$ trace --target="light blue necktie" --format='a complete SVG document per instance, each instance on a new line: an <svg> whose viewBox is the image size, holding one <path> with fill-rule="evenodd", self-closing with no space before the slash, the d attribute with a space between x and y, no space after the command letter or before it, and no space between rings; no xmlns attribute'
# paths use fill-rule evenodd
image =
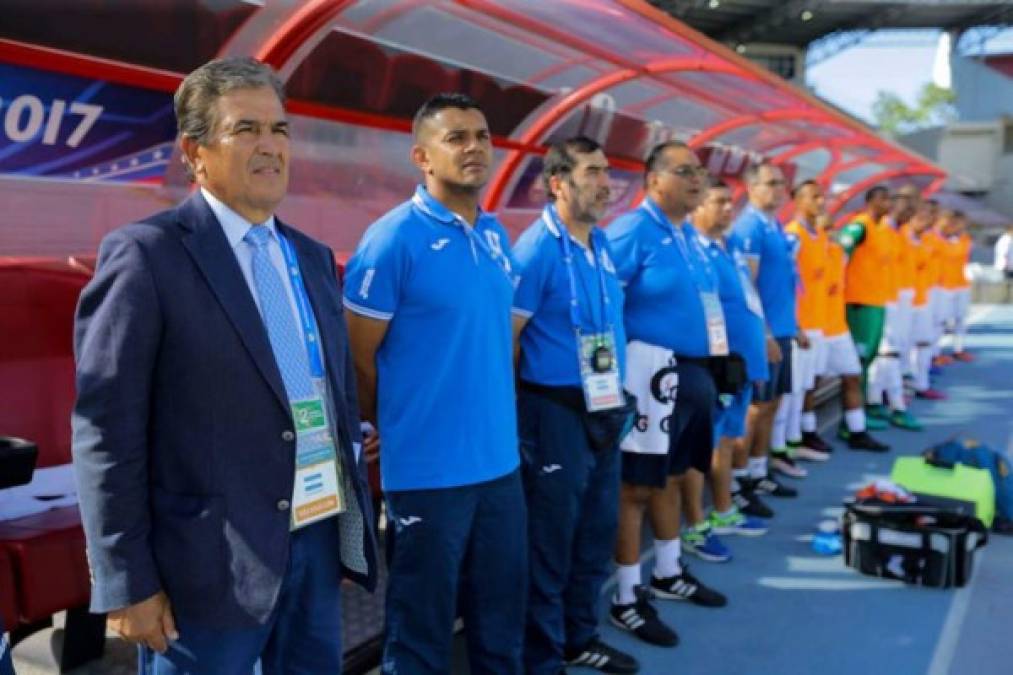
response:
<svg viewBox="0 0 1013 675"><path fill-rule="evenodd" d="M254 282L264 323L268 333L269 339L289 400L295 401L312 397L315 393L310 374L308 361L300 332L293 318L291 307L282 279L271 260L268 248L273 232L266 226L253 226L244 237L244 241L252 248L252 267Z"/></svg>

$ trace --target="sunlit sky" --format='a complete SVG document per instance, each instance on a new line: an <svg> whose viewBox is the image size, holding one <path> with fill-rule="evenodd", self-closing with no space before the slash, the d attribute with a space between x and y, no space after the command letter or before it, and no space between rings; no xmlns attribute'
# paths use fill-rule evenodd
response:
<svg viewBox="0 0 1013 675"><path fill-rule="evenodd" d="M807 83L818 95L866 121L872 122L872 105L879 90L893 92L909 103L913 103L918 92L924 84L931 81L939 31L878 31L859 44L809 68L807 72ZM986 43L986 51L990 53L1013 53L1013 28L998 34Z"/></svg>

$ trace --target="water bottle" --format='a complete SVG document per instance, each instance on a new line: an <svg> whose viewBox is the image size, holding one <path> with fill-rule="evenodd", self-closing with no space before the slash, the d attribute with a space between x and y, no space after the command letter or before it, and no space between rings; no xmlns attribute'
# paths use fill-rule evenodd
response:
<svg viewBox="0 0 1013 675"><path fill-rule="evenodd" d="M840 554L842 550L842 541L837 521L831 520L825 520L820 522L811 542L811 547L814 552L821 555L830 556Z"/></svg>

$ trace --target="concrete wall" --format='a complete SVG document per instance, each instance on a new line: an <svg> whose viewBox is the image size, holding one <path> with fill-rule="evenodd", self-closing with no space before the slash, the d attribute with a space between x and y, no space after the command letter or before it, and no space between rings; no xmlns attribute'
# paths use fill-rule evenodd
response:
<svg viewBox="0 0 1013 675"><path fill-rule="evenodd" d="M992 121L1004 116L1013 117L1013 79L975 59L953 55L951 59L952 82L956 95L956 107L960 122L985 121Z"/></svg>

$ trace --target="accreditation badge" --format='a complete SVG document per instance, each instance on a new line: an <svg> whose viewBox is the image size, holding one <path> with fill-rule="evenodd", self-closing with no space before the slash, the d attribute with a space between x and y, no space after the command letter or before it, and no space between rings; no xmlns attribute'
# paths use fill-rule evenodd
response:
<svg viewBox="0 0 1013 675"><path fill-rule="evenodd" d="M710 356L724 356L729 353L729 349L725 321L718 294L714 292L701 292L700 296L704 311L708 338Z"/></svg>
<svg viewBox="0 0 1013 675"><path fill-rule="evenodd" d="M341 470L334 440L328 423L324 398L318 396L293 402L291 406L297 439L296 470L293 490L291 528L295 530L343 512L346 506L342 489Z"/></svg>
<svg viewBox="0 0 1013 675"><path fill-rule="evenodd" d="M621 407L625 402L621 384L614 334L611 330L602 333L586 334L577 334L581 378L587 412L593 412Z"/></svg>

